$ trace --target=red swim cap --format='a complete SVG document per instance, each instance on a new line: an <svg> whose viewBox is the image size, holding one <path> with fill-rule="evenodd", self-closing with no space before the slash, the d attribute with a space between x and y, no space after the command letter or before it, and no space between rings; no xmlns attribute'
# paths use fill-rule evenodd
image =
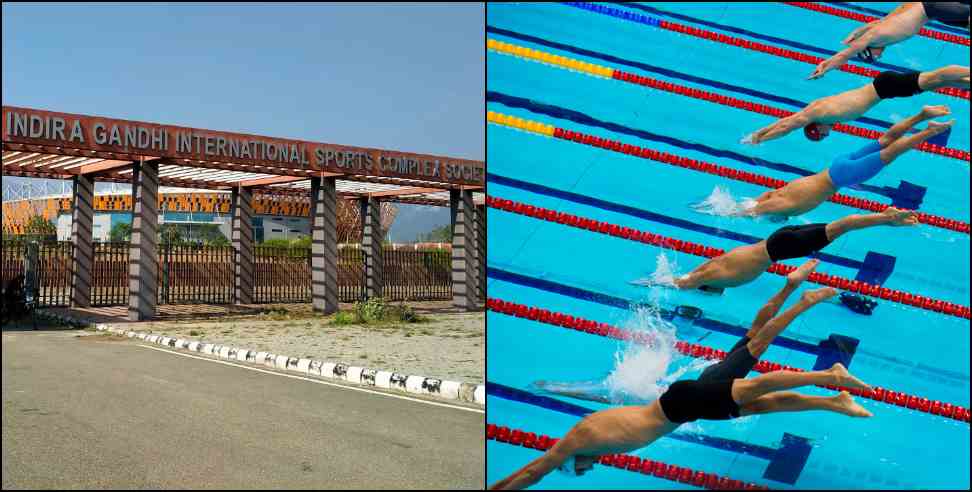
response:
<svg viewBox="0 0 972 492"><path fill-rule="evenodd" d="M804 127L804 133L807 139L814 141L819 141L823 139L823 136L820 130L820 127L818 123L812 123Z"/></svg>

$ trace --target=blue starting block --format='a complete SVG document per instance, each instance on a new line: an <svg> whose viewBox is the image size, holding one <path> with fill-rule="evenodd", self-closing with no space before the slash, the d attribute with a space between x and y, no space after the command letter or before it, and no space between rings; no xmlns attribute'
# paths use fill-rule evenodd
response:
<svg viewBox="0 0 972 492"><path fill-rule="evenodd" d="M926 142L935 145L944 147L947 146L948 141L951 133L951 127L945 131L931 138L926 140Z"/></svg>
<svg viewBox="0 0 972 492"><path fill-rule="evenodd" d="M788 433L784 433L781 444L764 472L763 477L769 479L789 484L795 484L805 466L812 448L809 439Z"/></svg>
<svg viewBox="0 0 972 492"><path fill-rule="evenodd" d="M896 257L870 251L866 255L862 266L854 280L856 280L874 285L882 285L887 279L893 271L896 261Z"/></svg>
<svg viewBox="0 0 972 492"><path fill-rule="evenodd" d="M896 261L895 257L869 251L855 279L873 285L882 285L892 273ZM853 311L861 314L870 315L879 302L872 299L847 291L840 294L840 302Z"/></svg>
<svg viewBox="0 0 972 492"><path fill-rule="evenodd" d="M819 342L819 353L816 361L813 367L814 371L830 368L834 363L838 362L842 363L845 367L850 367L851 362L859 344L859 340L855 338L841 335L831 334L828 338Z"/></svg>
<svg viewBox="0 0 972 492"><path fill-rule="evenodd" d="M909 182L902 180L899 186L892 196L892 207L914 210L919 209L927 190L925 187L919 186Z"/></svg>

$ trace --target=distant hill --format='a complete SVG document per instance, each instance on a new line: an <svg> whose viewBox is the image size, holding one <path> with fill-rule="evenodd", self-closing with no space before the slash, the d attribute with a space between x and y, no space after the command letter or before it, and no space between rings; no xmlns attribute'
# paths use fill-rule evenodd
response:
<svg viewBox="0 0 972 492"><path fill-rule="evenodd" d="M450 209L446 207L424 206L418 205L398 204L399 212L388 234L388 241L399 243L416 242L420 235L426 234L437 228L450 224Z"/></svg>

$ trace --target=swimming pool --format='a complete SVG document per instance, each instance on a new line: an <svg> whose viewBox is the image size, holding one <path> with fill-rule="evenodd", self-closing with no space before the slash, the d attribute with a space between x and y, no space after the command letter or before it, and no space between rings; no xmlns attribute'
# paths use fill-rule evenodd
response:
<svg viewBox="0 0 972 492"><path fill-rule="evenodd" d="M771 272L719 296L629 285L657 271L660 253L683 273L705 261L688 243L725 250L769 236L780 224L702 214L688 207L708 197L718 185L736 197L756 197L777 180L787 181L824 169L835 156L867 143L861 136L915 113L925 104L948 104L956 123L945 149L909 152L860 188L841 190L843 203L828 202L789 223L828 222L878 204L894 203L929 214L913 228L877 227L845 235L823 250L818 272L834 276L824 282L858 279L888 289L870 316L833 304L819 304L793 322L761 360L806 370L833 359L832 343L859 343L847 367L864 381L904 395L854 397L875 416L861 420L823 412L775 414L724 422L701 421L632 454L646 461L598 466L583 478L549 474L535 488L694 489L695 472L780 489L969 489L969 161L969 95L932 93L880 102L846 133L835 132L823 143L811 143L797 133L756 147L738 144L743 136L773 121L772 110L797 111L804 102L866 84L868 76L835 70L819 81L805 80L815 67L792 54L823 56L861 22L832 14L870 15L894 9L895 3L820 3L824 11L783 4L648 3L593 7L588 4L489 4L487 16L488 60L488 290L487 403L489 424L487 483L494 483L541 454L528 433L559 438L587 411L608 408L605 404L536 392L533 381L600 381L617 369L617 354L632 347L617 338L626 332L656 329L629 302L702 308L704 321L678 333L681 351L728 350L761 306L784 282ZM957 41L955 32L930 26L940 39L921 35L887 49L880 66L852 62L866 68L927 70L968 61L968 44ZM688 355L674 358L668 372L694 364L682 377L697 377L699 358ZM833 396L830 389L807 387L801 393ZM926 296L927 300L902 301L902 294ZM963 409L943 411L945 402ZM809 282L800 291L820 286Z"/></svg>

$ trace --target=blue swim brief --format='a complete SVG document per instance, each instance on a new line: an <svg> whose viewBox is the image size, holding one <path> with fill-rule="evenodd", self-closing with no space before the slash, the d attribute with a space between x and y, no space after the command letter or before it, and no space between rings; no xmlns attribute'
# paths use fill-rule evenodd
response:
<svg viewBox="0 0 972 492"><path fill-rule="evenodd" d="M862 183L878 174L885 165L880 157L881 144L875 140L854 152L836 157L828 171L835 188L840 188Z"/></svg>

